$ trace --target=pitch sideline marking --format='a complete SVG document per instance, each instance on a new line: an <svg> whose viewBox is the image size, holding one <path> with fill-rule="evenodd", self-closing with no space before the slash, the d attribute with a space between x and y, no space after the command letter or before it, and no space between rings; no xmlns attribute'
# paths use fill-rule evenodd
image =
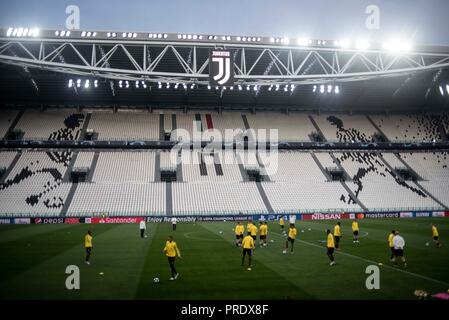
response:
<svg viewBox="0 0 449 320"><path fill-rule="evenodd" d="M425 276L411 272L405 270L392 267L388 265L383 265L384 268L388 268L388 269L402 272L406 274L420 278L447 286L449 285L448 283L435 279ZM336 253L344 255L370 263L377 264L375 261L363 258L362 257L343 252L339 251L340 252L336 252ZM316 244L312 243L302 240L296 240L302 243L310 245L318 248L322 249L325 248ZM272 232L272 233L282 237L284 237L284 236L278 233L274 232Z"/></svg>

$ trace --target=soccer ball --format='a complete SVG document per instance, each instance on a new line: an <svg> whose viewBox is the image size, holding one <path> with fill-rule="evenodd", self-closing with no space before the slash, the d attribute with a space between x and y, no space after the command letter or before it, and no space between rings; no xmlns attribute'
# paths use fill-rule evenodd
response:
<svg viewBox="0 0 449 320"><path fill-rule="evenodd" d="M430 245L429 242L425 242L427 243L424 245L429 246Z"/></svg>
<svg viewBox="0 0 449 320"><path fill-rule="evenodd" d="M157 277L156 276L153 280L154 283L159 283L160 281L161 280Z"/></svg>

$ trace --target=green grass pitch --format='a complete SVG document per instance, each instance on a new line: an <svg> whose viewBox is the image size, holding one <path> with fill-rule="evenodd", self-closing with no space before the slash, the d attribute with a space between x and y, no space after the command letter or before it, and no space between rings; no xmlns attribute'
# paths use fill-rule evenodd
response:
<svg viewBox="0 0 449 320"><path fill-rule="evenodd" d="M269 223L269 245L265 248L257 247L254 254L252 272L240 266L241 249L234 246L234 222L179 223L177 231L172 232L170 224L147 224L148 239L140 239L138 225L121 224L95 225L0 225L0 299L416 299L413 294L415 289L422 289L431 293L446 292L449 288L449 219L439 218L407 219L360 220L361 236L360 244L353 244L349 220L342 220L343 237L341 243L342 250L335 254L337 265L330 268L324 247L325 228L333 227L335 221L297 221L298 235L294 254L282 254L285 239L280 233L280 228L276 222ZM389 262L389 250L386 244L387 235L391 229L398 229L407 241L406 255L409 268L396 267ZM184 257L175 264L181 276L175 281L169 281L169 267L165 256L161 253L166 237L172 233ZM369 290L365 288L366 266L380 262L384 264L380 268L380 290ZM66 277L65 270L68 265L77 265L80 269L80 290L67 290L65 286ZM89 228L94 233L94 247L90 266L84 263L83 236ZM443 247L438 249L433 245L430 227L431 221L438 225ZM152 281L155 276L162 280L157 285Z"/></svg>

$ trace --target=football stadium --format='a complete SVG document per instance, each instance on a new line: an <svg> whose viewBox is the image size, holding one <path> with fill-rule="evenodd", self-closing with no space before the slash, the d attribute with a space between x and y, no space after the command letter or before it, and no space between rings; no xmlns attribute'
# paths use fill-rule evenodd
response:
<svg viewBox="0 0 449 320"><path fill-rule="evenodd" d="M127 23L118 23L119 16L103 18L96 7L83 0L52 6L45 0L39 10L33 0L26 10L13 3L1 2L0 55L0 299L4 300L40 299L97 300L434 300L449 300L449 56L448 21L431 15L449 10L447 1L413 1L412 9L439 4L442 8L423 13L428 24L436 23L435 32L446 35L426 43L422 24L414 25L414 34L388 38L395 30L372 31L367 25L364 36L313 36L321 32L272 32L247 27L243 33L212 25L214 9L191 1L192 9L212 16L203 21L200 15L192 15L189 25L158 25L150 20L138 31L129 12L120 13ZM357 1L361 18L352 13L345 23L367 23L385 12L385 21L407 19L391 17L389 1L374 7L367 1ZM283 24L282 16L264 17L251 15L260 24ZM230 0L224 19L229 22L238 4ZM135 11L151 10L154 5L135 0ZM61 22L51 22L43 9L58 12ZM172 18L182 20L183 11L177 9ZM157 4L161 14L167 11L168 4ZM121 7L110 1L109 13ZM315 6L319 1L300 5Z"/></svg>

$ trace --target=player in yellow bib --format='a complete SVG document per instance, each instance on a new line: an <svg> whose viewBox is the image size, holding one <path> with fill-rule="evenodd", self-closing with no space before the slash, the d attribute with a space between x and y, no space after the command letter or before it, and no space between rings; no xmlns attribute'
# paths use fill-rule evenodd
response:
<svg viewBox="0 0 449 320"><path fill-rule="evenodd" d="M393 237L394 239L395 234L395 230L392 230L390 234L388 236L387 243L390 249L391 253L390 257L390 261L393 262L395 261L394 248Z"/></svg>
<svg viewBox="0 0 449 320"><path fill-rule="evenodd" d="M89 230L85 236L84 241L84 246L86 251L86 255L85 262L86 264L90 265L90 257L93 246L92 242L93 236L92 237L92 232Z"/></svg>
<svg viewBox="0 0 449 320"><path fill-rule="evenodd" d="M243 247L242 257L241 266L244 266L244 261L247 254L249 258L248 270L251 270L252 264L251 257L252 259L252 251L255 247L254 240L249 231L247 234L247 236L245 236L242 242L242 249Z"/></svg>
<svg viewBox="0 0 449 320"><path fill-rule="evenodd" d="M181 258L181 254L176 243L176 242L173 241L173 237L169 236L164 248L162 252L167 256L169 264L171 271L171 276L170 280L172 281L177 279L179 275L175 268L175 261L176 257L177 257Z"/></svg>
<svg viewBox="0 0 449 320"><path fill-rule="evenodd" d="M334 236L329 229L326 231L327 235L327 245L326 243L327 250L327 254L331 262L330 261L330 266L332 266L336 264L335 260L333 255L335 247L335 243Z"/></svg>
<svg viewBox="0 0 449 320"><path fill-rule="evenodd" d="M338 222L337 223L334 227L334 231L335 245L335 249L338 250L339 250L339 245L340 239L342 235L341 230L341 224L342 223Z"/></svg>
<svg viewBox="0 0 449 320"><path fill-rule="evenodd" d="M289 241L291 244L291 254L293 254L293 250L294 242L296 238L297 234L297 230L294 224L291 224L290 226L287 240L285 244L285 248L283 251L284 255L285 253L286 255L288 248Z"/></svg>
<svg viewBox="0 0 449 320"><path fill-rule="evenodd" d="M268 228L267 222L261 222L259 229L259 241L260 239L259 245L262 246L267 246L267 242Z"/></svg>
<svg viewBox="0 0 449 320"><path fill-rule="evenodd" d="M242 240L243 240L244 230L244 226L240 223L242 222L238 222L235 228L235 234L236 238L235 242L236 246L241 246Z"/></svg>
<svg viewBox="0 0 449 320"><path fill-rule="evenodd" d="M437 248L440 248L441 246L441 242L439 240L439 233L437 228L436 225L433 224L431 225L432 233L433 240Z"/></svg>
<svg viewBox="0 0 449 320"><path fill-rule="evenodd" d="M282 215L279 219L279 224L281 229L281 233L284 234L285 234L284 226L285 226L284 218Z"/></svg>
<svg viewBox="0 0 449 320"><path fill-rule="evenodd" d="M359 227L358 223L356 219L354 219L352 223L353 239L353 243L359 243Z"/></svg>

